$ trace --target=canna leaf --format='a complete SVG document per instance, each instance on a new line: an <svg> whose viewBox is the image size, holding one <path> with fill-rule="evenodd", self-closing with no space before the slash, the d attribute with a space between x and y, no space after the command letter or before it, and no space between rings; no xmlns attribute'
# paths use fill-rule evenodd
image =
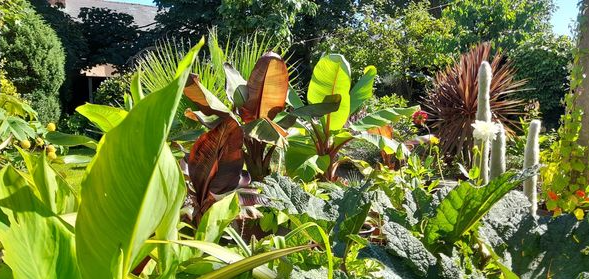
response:
<svg viewBox="0 0 589 279"><path fill-rule="evenodd" d="M19 174L12 166L7 166L0 171L0 209L7 219L0 227L0 240L3 246L3 261L11 268L14 278L82 278L76 263L76 255L73 228L62 220L38 199L24 177Z"/></svg>
<svg viewBox="0 0 589 279"><path fill-rule="evenodd" d="M76 111L80 113L98 127L101 131L105 133L109 131L121 123L128 113L127 111L117 108L108 106L92 104L86 104L76 108Z"/></svg>
<svg viewBox="0 0 589 279"><path fill-rule="evenodd" d="M124 275L128 274L145 241L153 234L159 239L175 239L177 218L186 192L183 176L166 141L188 76L188 69L183 74L163 89L149 94L138 103L133 108L121 122L105 134L99 144L96 155L88 167L82 185L82 200L76 222L76 248L79 256L78 264L84 277L93 278L114 278L120 269ZM170 267L168 259L172 251L166 247L160 247L157 254L165 268ZM119 266L112 266L119 251L122 252Z"/></svg>
<svg viewBox="0 0 589 279"><path fill-rule="evenodd" d="M30 174L29 184L35 191L40 199L46 207L56 214L63 214L72 212L77 209L78 203L77 195L71 186L50 166L45 157L44 153L38 156L27 152L19 148L18 149L24 160L29 174L22 174L27 179Z"/></svg>
<svg viewBox="0 0 589 279"><path fill-rule="evenodd" d="M341 95L340 105L337 111L330 113L323 117L322 122L331 131L341 130L347 121L350 114L350 97L351 77L349 64L343 56L338 54L330 54L322 57L314 68L312 78L309 85L307 97L309 104L315 104L323 102L326 96L338 94Z"/></svg>
<svg viewBox="0 0 589 279"><path fill-rule="evenodd" d="M237 194L233 193L215 203L206 211L199 223L195 236L195 240L217 243L221 237L226 227L239 215L240 211L239 199Z"/></svg>
<svg viewBox="0 0 589 279"><path fill-rule="evenodd" d="M273 120L278 113L284 110L287 94L289 87L289 81L288 70L284 61L279 55L273 52L268 52L261 57L257 62L253 70L247 83L248 98L240 110L240 114L244 122L247 123L263 117Z"/></svg>
<svg viewBox="0 0 589 279"><path fill-rule="evenodd" d="M91 138L81 135L72 135L63 133L56 131L46 133L45 139L49 142L57 145L70 147L79 146L84 146L93 149L97 149L97 142Z"/></svg>

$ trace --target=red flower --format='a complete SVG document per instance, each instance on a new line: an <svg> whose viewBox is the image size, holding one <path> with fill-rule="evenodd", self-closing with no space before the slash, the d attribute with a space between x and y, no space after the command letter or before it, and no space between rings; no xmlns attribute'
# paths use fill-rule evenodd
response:
<svg viewBox="0 0 589 279"><path fill-rule="evenodd" d="M580 198L584 198L586 193L582 190L578 190L574 192L576 193L575 194Z"/></svg>
<svg viewBox="0 0 589 279"><path fill-rule="evenodd" d="M548 191L548 193L547 193L549 198L554 201L558 200L559 198L557 194L552 191Z"/></svg>
<svg viewBox="0 0 589 279"><path fill-rule="evenodd" d="M426 112L421 110L419 111L417 111L412 115L413 123L420 126L424 124L428 118L428 116Z"/></svg>

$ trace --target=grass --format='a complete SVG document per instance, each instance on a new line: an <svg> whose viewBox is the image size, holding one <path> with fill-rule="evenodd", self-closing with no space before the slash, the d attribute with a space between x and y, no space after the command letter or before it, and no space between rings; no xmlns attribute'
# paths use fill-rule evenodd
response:
<svg viewBox="0 0 589 279"><path fill-rule="evenodd" d="M81 182L84 176L87 164L73 164L53 163L52 166L66 181L70 185L75 189L79 191L80 189ZM87 148L73 148L69 150L68 155L94 156L94 150Z"/></svg>

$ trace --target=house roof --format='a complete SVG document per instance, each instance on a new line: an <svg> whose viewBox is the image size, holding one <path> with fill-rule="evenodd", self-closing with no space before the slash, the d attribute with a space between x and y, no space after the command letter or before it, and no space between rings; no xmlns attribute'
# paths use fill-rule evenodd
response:
<svg viewBox="0 0 589 279"><path fill-rule="evenodd" d="M104 64L100 65L97 65L89 69L83 70L80 73L85 76L90 77L109 77L118 76L118 74L114 65L112 64Z"/></svg>
<svg viewBox="0 0 589 279"><path fill-rule="evenodd" d="M75 18L77 18L81 8L88 7L107 8L119 12L128 14L134 17L135 23L140 27L149 25L155 22L155 17L158 11L158 7L138 4L99 0L66 0L65 5L64 12Z"/></svg>

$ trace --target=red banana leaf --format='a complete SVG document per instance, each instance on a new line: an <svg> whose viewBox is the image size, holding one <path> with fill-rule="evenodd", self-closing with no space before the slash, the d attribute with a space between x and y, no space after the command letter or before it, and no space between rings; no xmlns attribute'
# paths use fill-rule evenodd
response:
<svg viewBox="0 0 589 279"><path fill-rule="evenodd" d="M284 110L289 84L289 78L287 66L282 58L277 54L272 52L268 52L261 57L257 62L251 74L247 84L248 90L248 99L240 109L240 114L244 122L248 123L254 120L264 117L273 120L278 113Z"/></svg>

